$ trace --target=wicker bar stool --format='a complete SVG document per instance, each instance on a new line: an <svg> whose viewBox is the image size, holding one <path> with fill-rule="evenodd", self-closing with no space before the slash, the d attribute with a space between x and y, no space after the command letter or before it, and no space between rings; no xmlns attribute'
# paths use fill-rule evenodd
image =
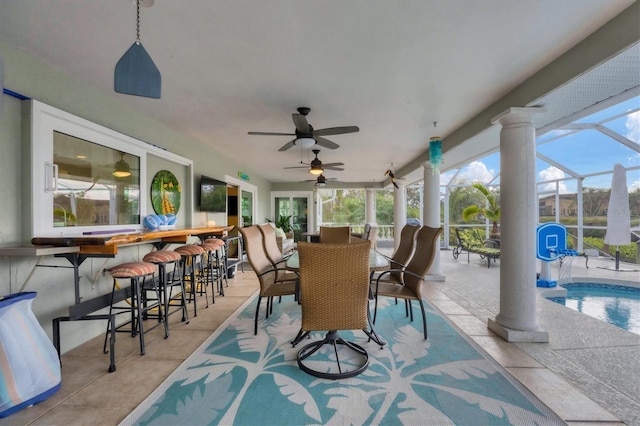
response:
<svg viewBox="0 0 640 426"><path fill-rule="evenodd" d="M156 264L159 270L159 279L160 293L166 318L177 312L182 312L182 322L189 322L187 308L186 293L185 289L181 263L181 256L178 252L167 250L160 250L148 253L143 257L143 261ZM176 287L177 291L174 295L173 289Z"/></svg>
<svg viewBox="0 0 640 426"><path fill-rule="evenodd" d="M200 285L200 293L205 295L206 307L208 307L207 287L205 277L203 270L204 266L204 257L205 251L201 246L190 244L178 247L174 250L181 255L181 266L186 288L186 281L188 281L190 286L188 290L189 296L189 300L193 302L194 312L194 316L197 316L197 306L196 295L198 291L198 285Z"/></svg>
<svg viewBox="0 0 640 426"><path fill-rule="evenodd" d="M139 336L141 356L145 354L144 334L162 323L164 326L165 338L168 337L168 326L163 314L163 310L159 288L154 277L158 269L155 264L146 262L129 262L112 267L110 272L114 280L111 297L109 316L113 318L120 313L130 313L130 319L119 325L113 324L112 319L108 321L105 342L103 349L104 353L108 352L106 348L107 338L111 333L111 329L113 326L116 332L130 332L132 337ZM152 315L158 319L158 324L145 329L143 321L149 317L151 311L157 309L157 315ZM130 286L126 288L119 288L118 279L130 279ZM155 298L147 298L147 292L152 290L155 294ZM117 305L129 297L131 301L127 301L127 306ZM129 329L124 328L129 325Z"/></svg>
<svg viewBox="0 0 640 426"><path fill-rule="evenodd" d="M224 284L228 285L225 266L225 243L222 239L210 238L205 241L203 245L207 245L212 251L212 265L214 269L215 279L218 284L218 293L220 296L224 296Z"/></svg>

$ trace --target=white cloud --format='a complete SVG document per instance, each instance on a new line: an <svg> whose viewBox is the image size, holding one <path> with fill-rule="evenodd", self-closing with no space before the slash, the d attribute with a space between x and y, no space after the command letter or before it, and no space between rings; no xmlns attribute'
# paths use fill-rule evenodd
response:
<svg viewBox="0 0 640 426"><path fill-rule="evenodd" d="M551 166L539 172L539 182L549 182L538 187L540 192L551 191L555 191L556 186L556 182L550 182L560 179L565 178L565 173L561 170L554 166ZM558 184L559 193L563 194L568 192L565 181L560 181Z"/></svg>
<svg viewBox="0 0 640 426"><path fill-rule="evenodd" d="M495 175L495 171L492 169L488 169L484 163L477 161L473 161L460 173L457 179L458 182L463 181L468 183L475 182L487 183L493 179Z"/></svg>
<svg viewBox="0 0 640 426"><path fill-rule="evenodd" d="M640 111L637 111L628 115L626 120L625 125L627 132L625 136L629 139L638 144L640 144Z"/></svg>
<svg viewBox="0 0 640 426"><path fill-rule="evenodd" d="M630 192L632 192L640 189L640 180L634 182L629 185L628 190Z"/></svg>

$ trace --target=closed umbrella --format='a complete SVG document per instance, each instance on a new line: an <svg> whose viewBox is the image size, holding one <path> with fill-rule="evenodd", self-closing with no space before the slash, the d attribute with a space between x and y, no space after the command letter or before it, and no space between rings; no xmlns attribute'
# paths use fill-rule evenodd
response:
<svg viewBox="0 0 640 426"><path fill-rule="evenodd" d="M619 271L619 245L627 245L631 243L630 234L631 234L630 217L629 198L626 179L626 169L620 164L615 164L611 187L611 190L607 214L607 228L604 241L605 244L616 246L616 258L615 269Z"/></svg>

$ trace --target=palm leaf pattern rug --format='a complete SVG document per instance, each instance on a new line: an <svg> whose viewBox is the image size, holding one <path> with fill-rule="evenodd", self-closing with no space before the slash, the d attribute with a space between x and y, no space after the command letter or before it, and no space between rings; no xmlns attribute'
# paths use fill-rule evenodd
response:
<svg viewBox="0 0 640 426"><path fill-rule="evenodd" d="M300 328L300 306L290 298L274 305L273 315L266 321L262 312L257 337L253 333L253 318L256 300L254 296L239 309L155 391L124 420L122 424L151 425L299 425L319 424L358 425L373 424L396 425L538 425L565 424L562 420L473 343L464 336L438 311L427 304L429 339L423 340L421 317L416 303L414 323L406 317L403 303L394 304L393 299L380 298L376 330L388 343L382 349L361 331L340 333L368 350L370 367L359 376L341 380L318 379L301 371L296 364L296 355L304 340L294 349L290 343ZM322 339L323 333L312 334L312 339ZM327 363L332 354L327 351Z"/></svg>

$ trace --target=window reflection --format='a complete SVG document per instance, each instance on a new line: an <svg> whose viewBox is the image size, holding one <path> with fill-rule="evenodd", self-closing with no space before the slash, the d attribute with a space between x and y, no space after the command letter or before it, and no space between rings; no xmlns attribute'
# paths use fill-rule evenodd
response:
<svg viewBox="0 0 640 426"><path fill-rule="evenodd" d="M54 162L58 167L58 186L53 202L54 227L116 225L136 225L140 223L140 157L113 149L59 132L54 131ZM123 177L113 176L116 169L121 170L124 161L131 174Z"/></svg>

